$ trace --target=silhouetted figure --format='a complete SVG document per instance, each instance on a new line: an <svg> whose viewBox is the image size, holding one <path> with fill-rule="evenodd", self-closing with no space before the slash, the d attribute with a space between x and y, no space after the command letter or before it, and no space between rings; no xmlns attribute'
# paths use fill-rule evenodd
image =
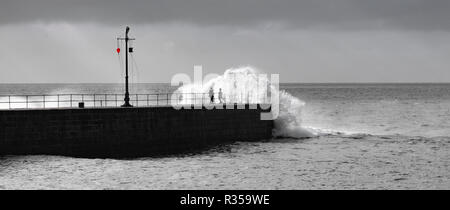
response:
<svg viewBox="0 0 450 210"><path fill-rule="evenodd" d="M210 103L214 103L214 92L212 86L209 91Z"/></svg>
<svg viewBox="0 0 450 210"><path fill-rule="evenodd" d="M220 103L224 103L223 94L221 87L219 90L218 97Z"/></svg>
<svg viewBox="0 0 450 210"><path fill-rule="evenodd" d="M178 103L181 103L183 100L183 96L181 93L178 97Z"/></svg>

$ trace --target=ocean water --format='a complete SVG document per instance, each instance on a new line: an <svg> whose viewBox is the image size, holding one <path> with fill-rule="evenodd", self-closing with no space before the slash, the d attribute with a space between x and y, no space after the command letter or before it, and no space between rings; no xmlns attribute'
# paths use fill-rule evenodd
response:
<svg viewBox="0 0 450 210"><path fill-rule="evenodd" d="M154 158L144 158L124 160L108 159L88 159L54 156L12 156L0 157L0 189L450 189L450 84L281 84L280 88L291 96L304 102L300 112L295 112L295 119L303 129L315 134L311 137L301 136L277 136L272 139L249 143L243 142L213 148L200 153ZM117 84L0 84L0 95L19 94L92 93L121 93L124 86ZM176 88L165 84L141 84L132 86L131 93L173 92Z"/></svg>

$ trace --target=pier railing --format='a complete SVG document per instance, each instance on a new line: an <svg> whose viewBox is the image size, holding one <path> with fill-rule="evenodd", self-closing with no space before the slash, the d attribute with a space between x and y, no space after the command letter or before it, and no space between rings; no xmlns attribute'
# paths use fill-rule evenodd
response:
<svg viewBox="0 0 450 210"><path fill-rule="evenodd" d="M57 94L55 95L0 95L0 109L22 109L45 108L67 108L78 107L79 103L83 103L84 107L120 107L124 102L124 94ZM209 104L210 100L209 95L205 93L154 93L150 94L130 94L130 103L135 107L156 106L160 106L178 104L183 104L187 103L192 104Z"/></svg>

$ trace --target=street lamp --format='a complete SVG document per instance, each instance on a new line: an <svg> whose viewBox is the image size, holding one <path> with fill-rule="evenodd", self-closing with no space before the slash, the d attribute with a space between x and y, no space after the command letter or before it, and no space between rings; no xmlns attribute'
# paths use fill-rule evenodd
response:
<svg viewBox="0 0 450 210"><path fill-rule="evenodd" d="M129 81L128 70L128 53L133 51L131 47L129 50L128 45L128 41L131 40L136 40L133 38L129 38L128 35L130 29L128 26L126 27L125 38L116 38L119 40L125 40L125 68L126 72L125 79L125 91L124 104L120 107L134 107L130 104L129 89L129 84L128 79Z"/></svg>

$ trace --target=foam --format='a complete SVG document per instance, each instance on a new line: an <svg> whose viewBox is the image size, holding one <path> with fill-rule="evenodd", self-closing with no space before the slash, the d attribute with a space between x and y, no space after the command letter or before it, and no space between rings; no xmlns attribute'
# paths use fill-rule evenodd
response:
<svg viewBox="0 0 450 210"><path fill-rule="evenodd" d="M315 132L311 129L305 128L301 126L301 113L302 109L305 104L304 102L283 90L279 91L270 82L267 77L261 77L259 71L255 68L247 66L246 67L232 68L225 71L224 74L209 80L203 84L186 84L180 87L175 92L183 94L198 93L207 94L211 87L216 95L221 88L226 102L227 103L266 103L271 102L268 92L269 88L274 93L279 95L279 104L271 104L273 107L278 105L279 111L279 115L274 121L275 126L273 132L273 137L302 138L306 138L316 136ZM200 102L188 97L182 97L181 104L199 103Z"/></svg>

